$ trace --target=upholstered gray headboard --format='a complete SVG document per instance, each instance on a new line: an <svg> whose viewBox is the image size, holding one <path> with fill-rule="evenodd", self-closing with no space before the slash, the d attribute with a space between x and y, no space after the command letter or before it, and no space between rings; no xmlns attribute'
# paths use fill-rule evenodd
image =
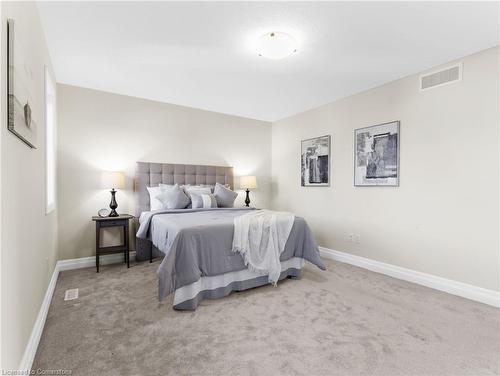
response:
<svg viewBox="0 0 500 376"><path fill-rule="evenodd" d="M213 166L195 165L137 162L135 181L134 183L135 187L136 203L135 215L139 216L141 212L150 210L150 203L149 194L146 187L151 186L158 186L159 183L168 184L204 184L213 185L217 182L221 184L228 184L232 190L234 186L233 168L224 166Z"/></svg>

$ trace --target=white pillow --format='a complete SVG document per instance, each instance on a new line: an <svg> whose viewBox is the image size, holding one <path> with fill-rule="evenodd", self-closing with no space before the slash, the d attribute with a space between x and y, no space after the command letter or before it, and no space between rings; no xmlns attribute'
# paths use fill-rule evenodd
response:
<svg viewBox="0 0 500 376"><path fill-rule="evenodd" d="M189 197L192 193L200 195L205 194L210 195L212 192L211 188L208 186L195 186L185 185L182 187L186 193L187 193Z"/></svg>
<svg viewBox="0 0 500 376"><path fill-rule="evenodd" d="M163 205L161 201L157 199L157 195L158 196L162 193L171 189L178 185L173 186L169 186L164 184L160 184L160 186L156 187L147 187L150 197L150 210L152 211L154 210L158 210L162 209Z"/></svg>
<svg viewBox="0 0 500 376"><path fill-rule="evenodd" d="M191 199L192 207L193 209L200 208L216 208L217 204L215 196L212 194L203 194L199 195L194 193L191 194Z"/></svg>

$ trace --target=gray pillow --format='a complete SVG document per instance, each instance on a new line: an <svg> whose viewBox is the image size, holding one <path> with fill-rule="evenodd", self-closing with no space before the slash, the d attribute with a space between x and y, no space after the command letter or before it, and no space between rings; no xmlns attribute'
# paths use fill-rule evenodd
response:
<svg viewBox="0 0 500 376"><path fill-rule="evenodd" d="M217 202L215 196L212 194L201 194L191 193L190 197L191 197L192 208L194 209L199 208L213 208L217 207Z"/></svg>
<svg viewBox="0 0 500 376"><path fill-rule="evenodd" d="M232 207L234 206L234 202L236 198L238 195L238 193L231 190L218 183L217 182L214 191L214 195L216 199L217 205L219 207Z"/></svg>
<svg viewBox="0 0 500 376"><path fill-rule="evenodd" d="M162 193L156 197L162 204L162 209L183 209L191 203L189 197L185 194L183 190L177 186L169 190Z"/></svg>

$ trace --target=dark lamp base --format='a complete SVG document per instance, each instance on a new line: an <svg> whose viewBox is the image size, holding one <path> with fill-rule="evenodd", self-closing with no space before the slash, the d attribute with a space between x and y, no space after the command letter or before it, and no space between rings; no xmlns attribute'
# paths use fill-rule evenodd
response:
<svg viewBox="0 0 500 376"><path fill-rule="evenodd" d="M111 211L109 215L109 217L117 217L120 215L116 212L116 208L118 207L115 197L116 191L114 188L110 191L111 193L111 200L110 205Z"/></svg>
<svg viewBox="0 0 500 376"><path fill-rule="evenodd" d="M249 193L250 193L249 189L246 189L246 193L245 206L248 207L249 207L250 201Z"/></svg>

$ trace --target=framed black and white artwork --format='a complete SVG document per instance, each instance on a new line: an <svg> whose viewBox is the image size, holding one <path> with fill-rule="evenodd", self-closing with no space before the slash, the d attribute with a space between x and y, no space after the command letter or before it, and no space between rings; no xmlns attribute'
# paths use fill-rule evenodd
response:
<svg viewBox="0 0 500 376"><path fill-rule="evenodd" d="M399 149L400 121L396 121L354 130L355 131L354 180L354 186L399 186Z"/></svg>
<svg viewBox="0 0 500 376"><path fill-rule="evenodd" d="M32 95L35 88L35 76L38 72L28 63L34 59L31 56L32 52L29 46L25 41L21 39L22 34L14 31L14 20L8 18L7 23L7 81L8 101L7 105L8 111L8 130L15 134L16 136L31 148L36 148L37 136L37 123L39 120L39 113ZM24 35L29 31L25 31Z"/></svg>
<svg viewBox="0 0 500 376"><path fill-rule="evenodd" d="M301 185L306 187L311 186L330 186L330 151L331 139L330 135L326 135L301 141Z"/></svg>

